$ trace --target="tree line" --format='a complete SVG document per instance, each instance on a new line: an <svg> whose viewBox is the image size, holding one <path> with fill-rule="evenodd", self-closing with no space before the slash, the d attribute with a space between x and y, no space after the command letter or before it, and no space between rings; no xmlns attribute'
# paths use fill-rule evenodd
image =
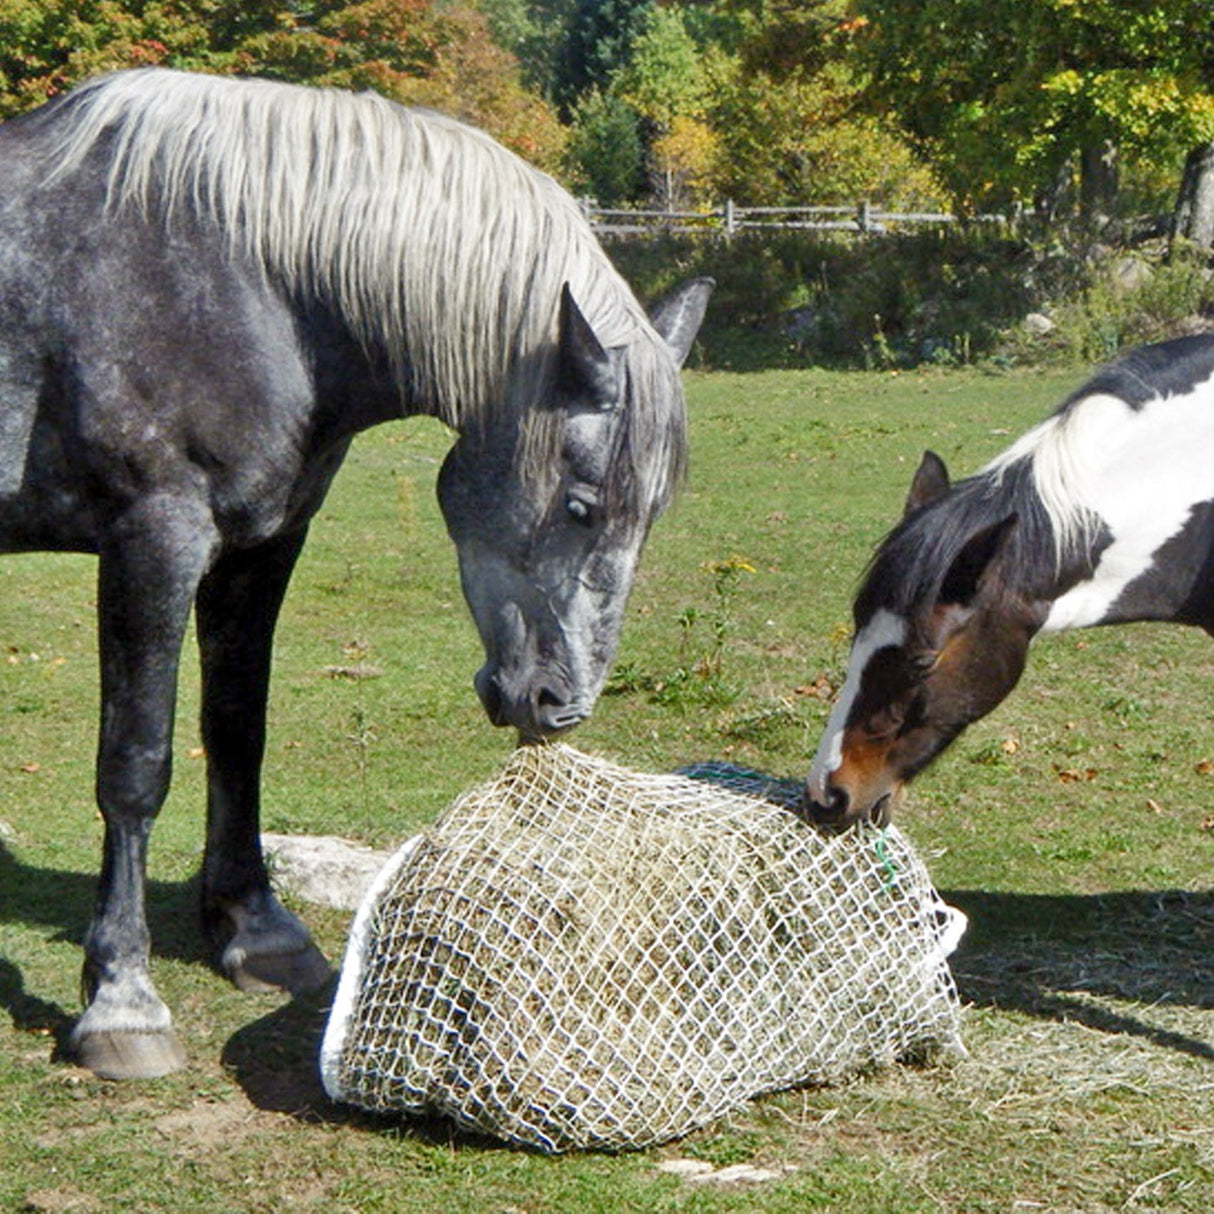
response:
<svg viewBox="0 0 1214 1214"><path fill-rule="evenodd" d="M893 210L943 206L963 213L1015 209L1097 223L1102 217L1170 212L1178 233L1208 248L1214 243L1214 0L561 0L6 0L0 0L0 117L21 113L98 71L153 64L379 91L399 101L434 106L480 125L567 184L607 205L644 203L686 208L725 196L745 205L827 205L865 197Z"/></svg>

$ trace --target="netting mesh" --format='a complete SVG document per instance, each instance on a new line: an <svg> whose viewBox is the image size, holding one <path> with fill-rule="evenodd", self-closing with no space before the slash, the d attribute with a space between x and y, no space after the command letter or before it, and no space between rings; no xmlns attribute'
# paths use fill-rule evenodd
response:
<svg viewBox="0 0 1214 1214"><path fill-rule="evenodd" d="M787 811L799 787L728 767L706 765L689 775L644 775L556 745L518 749L497 778L460 798L427 832L406 844L383 870L357 916L322 1050L322 1072L330 1097L376 1111L444 1114L466 1128L545 1150L638 1148L677 1137L762 1093L809 1082L833 1081L872 1064L959 1048L959 1000L945 959L965 921L939 900L920 860L897 830L862 829L826 839Z"/></svg>

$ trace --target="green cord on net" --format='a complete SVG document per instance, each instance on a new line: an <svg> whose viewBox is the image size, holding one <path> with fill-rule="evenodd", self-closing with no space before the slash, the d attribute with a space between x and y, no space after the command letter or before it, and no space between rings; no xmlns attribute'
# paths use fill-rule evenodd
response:
<svg viewBox="0 0 1214 1214"><path fill-rule="evenodd" d="M890 855L888 847L888 837L891 826L887 825L881 829L877 838L875 847L878 861L886 875L883 884L883 893L890 893L897 883L899 878L898 870Z"/></svg>

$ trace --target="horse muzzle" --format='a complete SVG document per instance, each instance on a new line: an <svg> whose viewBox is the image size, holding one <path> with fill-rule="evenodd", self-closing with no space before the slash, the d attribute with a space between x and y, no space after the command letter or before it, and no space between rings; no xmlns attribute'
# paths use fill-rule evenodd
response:
<svg viewBox="0 0 1214 1214"><path fill-rule="evenodd" d="M527 683L514 690L500 672L486 666L479 671L475 679L476 690L488 717L495 726L516 728L524 741L538 741L564 733L578 725L591 714L582 701L561 679L551 678Z"/></svg>
<svg viewBox="0 0 1214 1214"><path fill-rule="evenodd" d="M807 794L803 803L803 815L816 827L829 833L842 833L864 819L882 828L888 825L896 801L900 800L901 788L886 792L867 805L855 803L846 790L837 786L827 785L825 801L819 801Z"/></svg>

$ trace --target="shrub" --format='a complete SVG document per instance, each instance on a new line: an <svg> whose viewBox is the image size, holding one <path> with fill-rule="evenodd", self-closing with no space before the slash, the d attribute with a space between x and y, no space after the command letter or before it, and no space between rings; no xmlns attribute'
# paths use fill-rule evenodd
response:
<svg viewBox="0 0 1214 1214"><path fill-rule="evenodd" d="M656 298L684 276L708 274L718 283L699 341L699 357L708 367L738 370L815 365L882 367L996 362L1101 361L1125 347L1194 328L1214 306L1214 280L1203 257L1181 253L1169 258L1162 243L1135 248L1096 246L1063 230L974 225L889 234L865 239L813 233L742 234L735 238L666 236L607 240L609 254L643 297ZM1046 315L1045 333L1027 331L1023 320L1032 312Z"/></svg>

